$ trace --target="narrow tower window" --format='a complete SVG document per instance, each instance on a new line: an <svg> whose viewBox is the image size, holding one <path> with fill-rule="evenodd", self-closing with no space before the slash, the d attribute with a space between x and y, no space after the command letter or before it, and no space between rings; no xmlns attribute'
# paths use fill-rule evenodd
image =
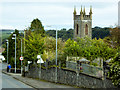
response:
<svg viewBox="0 0 120 90"><path fill-rule="evenodd" d="M85 28L85 35L88 35L88 25L86 23Z"/></svg>
<svg viewBox="0 0 120 90"><path fill-rule="evenodd" d="M78 36L78 25L77 23L77 28L76 33Z"/></svg>

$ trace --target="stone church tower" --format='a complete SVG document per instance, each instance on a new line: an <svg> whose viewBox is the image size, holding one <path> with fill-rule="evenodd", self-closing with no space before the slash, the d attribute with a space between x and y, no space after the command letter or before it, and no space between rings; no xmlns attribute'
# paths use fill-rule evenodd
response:
<svg viewBox="0 0 120 90"><path fill-rule="evenodd" d="M77 15L76 10L76 8L74 8L74 13L73 11L74 19L74 33L73 31L74 36L73 37L75 41L77 37L81 37L80 38L87 36L91 38L92 40L92 7L90 7L90 10L89 15L86 15L85 8L85 6L83 11L81 6L81 8L80 15Z"/></svg>

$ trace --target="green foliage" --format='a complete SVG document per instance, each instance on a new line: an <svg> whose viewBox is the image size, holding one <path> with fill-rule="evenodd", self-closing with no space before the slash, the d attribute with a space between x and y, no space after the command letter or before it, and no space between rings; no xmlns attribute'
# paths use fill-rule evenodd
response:
<svg viewBox="0 0 120 90"><path fill-rule="evenodd" d="M1 41L0 45L1 47L1 43L3 48L6 41L7 37L8 39L11 34L11 32L14 32L14 30L8 30L2 29L1 31L0 29L1 38L3 39L0 39L0 43Z"/></svg>
<svg viewBox="0 0 120 90"><path fill-rule="evenodd" d="M55 51L56 47L56 39L52 37L46 37L45 40L45 45L44 43L45 47L45 50L48 51Z"/></svg>
<svg viewBox="0 0 120 90"><path fill-rule="evenodd" d="M70 38L71 39L73 39L73 29L71 29L67 30L63 28L64 29L59 30L58 33L58 38L62 38L62 40L66 40ZM56 30L49 30L45 32L47 33L46 34L50 36L55 37L56 35Z"/></svg>
<svg viewBox="0 0 120 90"><path fill-rule="evenodd" d="M44 45L45 49L45 53L47 53L47 59L50 60L54 60L56 55L55 56L56 52L56 39L52 37L47 37L46 36ZM58 55L62 53L63 53L64 43L60 38L58 39L57 40L57 47Z"/></svg>
<svg viewBox="0 0 120 90"><path fill-rule="evenodd" d="M103 28L99 27L95 27L93 28L92 29L92 38L98 38L96 39L102 38L102 39L108 36L110 36L110 28L105 27ZM58 31L58 38L62 38L62 40L67 40L70 39L68 38L73 39L73 29L71 29L67 30L64 28ZM55 37L56 34L54 33L57 31L53 30L49 30L45 32L47 33L46 34L50 36Z"/></svg>
<svg viewBox="0 0 120 90"><path fill-rule="evenodd" d="M49 37L45 36L47 37L42 37L42 35L38 34L34 33L36 32L31 32L31 34L27 37L29 38L25 39L24 38L26 47L25 49L24 58L26 64L28 60L31 61L36 62L37 60L37 55L41 55L42 58L45 62L47 58L50 62L51 61L55 60L56 54L56 39L52 37ZM57 42L58 58L59 56L59 54L63 53L64 43L61 39L58 39Z"/></svg>
<svg viewBox="0 0 120 90"><path fill-rule="evenodd" d="M79 48L79 45L77 45L77 42L73 40L69 39L65 42L65 47L64 51L67 55L72 56L78 56L79 52L78 54L79 49L78 51Z"/></svg>
<svg viewBox="0 0 120 90"><path fill-rule="evenodd" d="M44 48L44 38L45 40L44 36L43 38L41 34L37 34L34 32L33 31L29 37L28 35L28 39L24 39L25 41L25 43L26 47L25 45L26 49L25 47L24 59L28 61L28 60L31 61L36 62L37 58L37 55L39 55L43 54Z"/></svg>
<svg viewBox="0 0 120 90"><path fill-rule="evenodd" d="M67 55L63 53L59 53L57 59L59 64L60 63L61 63L61 67L66 67L66 59Z"/></svg>
<svg viewBox="0 0 120 90"><path fill-rule="evenodd" d="M96 36L97 39L102 38L102 40L105 36L106 37L110 35L110 28L106 27L103 28L99 27L95 27L93 28L92 29L92 38L95 38Z"/></svg>
<svg viewBox="0 0 120 90"><path fill-rule="evenodd" d="M47 35L55 38L56 36L56 30L50 30L46 31L46 33Z"/></svg>
<svg viewBox="0 0 120 90"><path fill-rule="evenodd" d="M111 37L110 37L112 40L115 46L120 46L120 28L116 27L116 28L111 29Z"/></svg>
<svg viewBox="0 0 120 90"><path fill-rule="evenodd" d="M92 63L93 66L98 66L98 64L96 63Z"/></svg>
<svg viewBox="0 0 120 90"><path fill-rule="evenodd" d="M15 35L16 33L16 59L17 65L16 63L17 69L18 67L19 69L21 64L19 58L21 53L20 49L21 51L21 43L19 37L20 39L20 35L18 30L14 30L16 31L8 37L9 42L8 55L8 63L10 63L13 69L14 67L15 57L14 59L15 55L15 40L12 39L14 33ZM4 55L7 60L7 43L5 46L5 51L1 54Z"/></svg>
<svg viewBox="0 0 120 90"><path fill-rule="evenodd" d="M45 47L44 48L45 36L44 38L45 34L45 31L43 26L42 25L41 21L37 18L35 19L31 22L31 25L30 26L27 30L26 28L24 35L25 33L25 38L24 39L25 43L25 47L24 58L25 59L24 63L27 64L27 61L31 61L36 62L37 60L37 55L39 55L43 54ZM43 55L44 59L46 55Z"/></svg>
<svg viewBox="0 0 120 90"><path fill-rule="evenodd" d="M100 57L104 59L105 60L110 59L108 58L114 57L115 53L116 53L116 49L110 48L102 39L98 39L98 41L96 38L91 40L90 38L86 37L84 38L77 38L77 41L76 41L69 39L65 42L65 46L64 51L66 55L70 56L85 57L92 62L94 59Z"/></svg>
<svg viewBox="0 0 120 90"><path fill-rule="evenodd" d="M120 53L117 53L111 62L110 73L109 71L108 75L112 80L113 84L118 87L120 87Z"/></svg>
<svg viewBox="0 0 120 90"><path fill-rule="evenodd" d="M34 31L36 33L40 33L43 37L44 35L45 31L43 26L42 25L41 21L37 18L35 19L31 22L30 29L30 31Z"/></svg>

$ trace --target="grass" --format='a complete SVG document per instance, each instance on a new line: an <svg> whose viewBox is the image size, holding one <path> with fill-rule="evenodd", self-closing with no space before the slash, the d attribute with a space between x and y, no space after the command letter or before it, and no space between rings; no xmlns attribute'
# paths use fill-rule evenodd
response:
<svg viewBox="0 0 120 90"><path fill-rule="evenodd" d="M11 32L14 32L14 30L5 30L3 31L2 32L2 40L4 40L8 38L11 34Z"/></svg>

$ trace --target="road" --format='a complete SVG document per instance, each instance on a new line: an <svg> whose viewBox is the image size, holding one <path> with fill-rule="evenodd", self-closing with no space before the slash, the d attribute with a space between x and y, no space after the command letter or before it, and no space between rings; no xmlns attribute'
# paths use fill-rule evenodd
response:
<svg viewBox="0 0 120 90"><path fill-rule="evenodd" d="M4 64L0 63L0 81L3 81L1 82L0 82L0 86L1 84L0 89L3 88L20 88L18 89L23 88L29 88L31 90L35 90L33 88L15 79L11 76L1 73L2 69L5 69L6 68L6 64ZM1 69L1 67L2 67L2 68Z"/></svg>
<svg viewBox="0 0 120 90"><path fill-rule="evenodd" d="M32 87L29 87L31 86L34 87L35 89L39 89L43 88L41 89L46 88L44 89L49 88L61 88L59 89L64 88L73 88L75 87L65 85L57 84L53 83L40 80L38 80L30 78L25 77L21 77L20 74L10 73L8 74L12 76L5 75L7 74L2 74L2 83L3 81L2 87L5 88L18 88L16 89L20 88L18 89L23 88L30 88L28 90ZM4 64L2 65L3 69L6 68L7 65ZM27 85L23 84L26 83ZM4 72L6 73L5 70ZM21 83L22 82L23 82L25 83ZM29 85L30 85L30 86L26 86ZM14 79L15 78L17 79Z"/></svg>
<svg viewBox="0 0 120 90"><path fill-rule="evenodd" d="M2 74L2 88L32 88L30 86L26 85L23 83L17 80L12 77L5 74Z"/></svg>

